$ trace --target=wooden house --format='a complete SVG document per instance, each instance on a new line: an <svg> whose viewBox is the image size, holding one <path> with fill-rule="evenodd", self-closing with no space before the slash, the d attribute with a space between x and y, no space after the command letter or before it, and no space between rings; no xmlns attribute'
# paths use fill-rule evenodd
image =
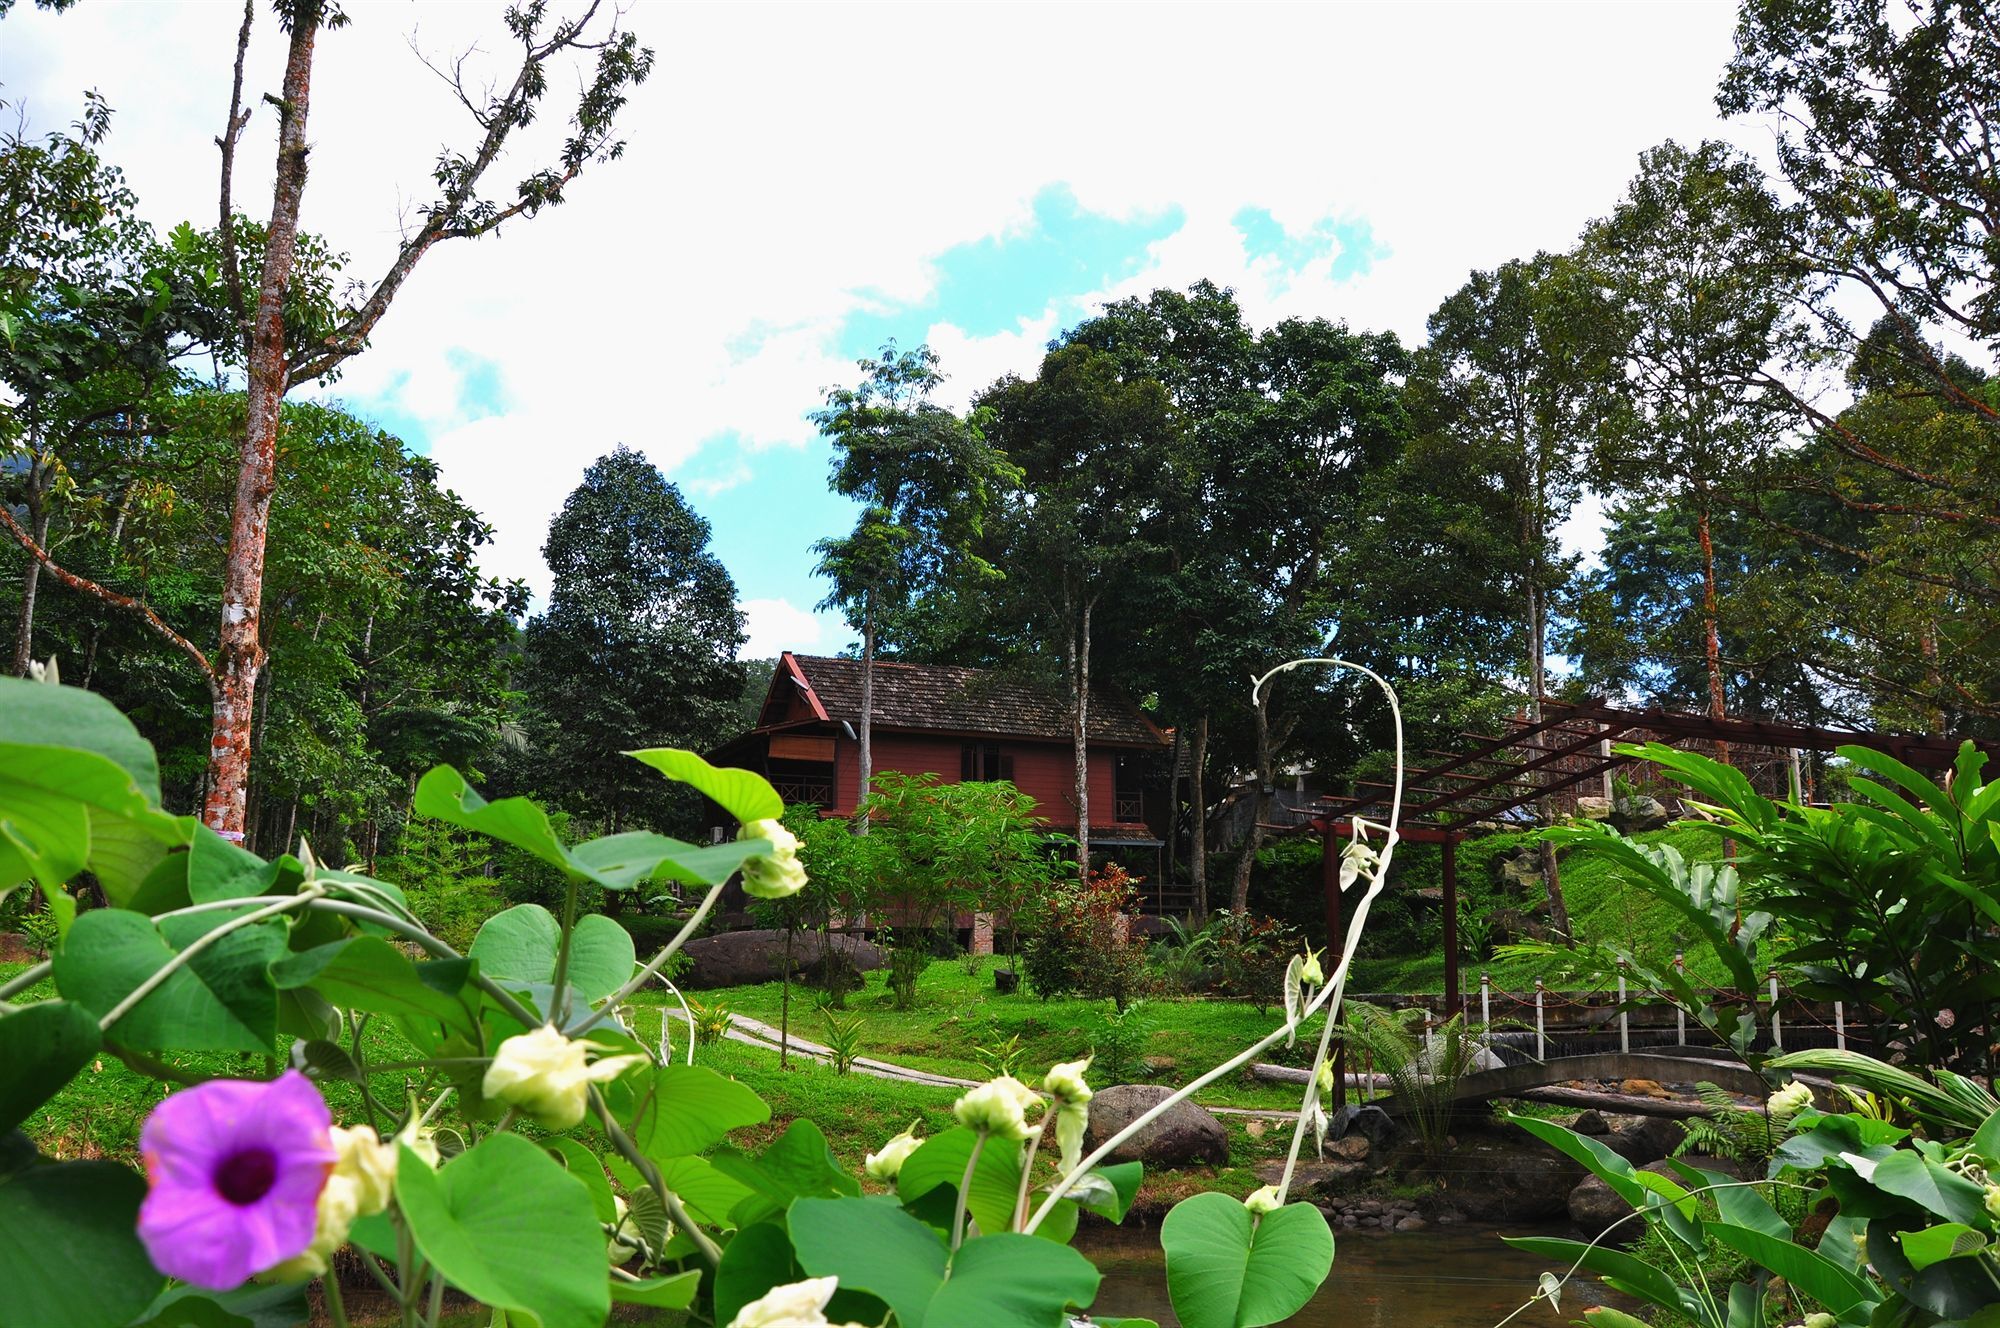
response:
<svg viewBox="0 0 2000 1328"><path fill-rule="evenodd" d="M874 772L934 773L946 781L1007 779L1033 799L1053 831L1075 834L1075 766L1067 699L1009 674L975 668L876 661L871 741ZM784 653L777 664L755 727L714 752L710 759L763 772L789 803L812 803L831 816L851 816L860 796L858 764L863 664L854 659ZM1165 770L1169 741L1131 701L1107 688L1093 695L1089 719L1088 769L1091 845L1149 876L1155 868L1168 815L1158 777Z"/></svg>

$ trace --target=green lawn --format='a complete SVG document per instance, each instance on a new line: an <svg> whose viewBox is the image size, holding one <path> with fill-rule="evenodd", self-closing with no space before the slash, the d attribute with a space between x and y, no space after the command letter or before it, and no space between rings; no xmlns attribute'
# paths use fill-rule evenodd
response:
<svg viewBox="0 0 2000 1328"><path fill-rule="evenodd" d="M1106 1083L1103 1049L1113 1022L1113 1006L1106 1000L1059 999L1044 1001L1025 991L1003 996L995 991L991 970L996 961L987 958L973 975L957 960L935 961L920 979L915 1009L894 1010L882 973L868 974L864 989L851 993L835 1018L861 1018L860 1050L863 1055L936 1073L981 1080L997 1072L999 1051L1017 1038L1016 1074L1033 1081L1054 1064L1098 1053L1100 1062L1090 1077ZM1223 1062L1279 1026L1283 1015L1234 1001L1158 996L1139 1003L1125 1021L1138 1032L1132 1059L1152 1064L1124 1077L1177 1086ZM689 998L778 1026L782 997L779 983L691 993ZM1296 1108L1296 1094L1234 1075L1211 1086L1196 1098L1205 1105ZM824 1015L815 1005L816 991L793 987L792 1029L805 1039L822 1044L829 1040ZM1263 1059L1307 1065L1317 1021L1294 1048L1274 1047ZM657 1034L658 1023L641 1023L641 1035Z"/></svg>

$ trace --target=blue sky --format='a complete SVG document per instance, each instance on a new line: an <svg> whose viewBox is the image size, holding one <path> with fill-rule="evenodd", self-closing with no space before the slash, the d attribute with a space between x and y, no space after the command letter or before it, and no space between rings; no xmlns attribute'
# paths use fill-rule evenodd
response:
<svg viewBox="0 0 2000 1328"><path fill-rule="evenodd" d="M590 461L620 443L645 451L713 523L713 546L735 576L757 649L839 649L848 635L818 604L810 545L853 519L824 489L828 456L804 416L887 338L938 349L955 405L1004 372L1033 373L1047 340L1110 300L1207 278L1234 288L1254 325L1318 315L1419 338L1427 314L1473 270L1567 244L1619 196L1646 147L1716 136L1768 153L1764 129L1719 122L1711 97L1731 47L1734 0L1639 0L1594 6L1547 2L1128 5L1077 3L1055 11L970 1L909 10L843 2L780 7L632 0L622 20L661 53L658 69L621 115L624 157L589 167L560 206L478 242L438 245L403 289L362 355L328 391L436 457L447 481L497 527L486 570L547 586L539 551L549 520ZM351 23L319 42L313 100L313 157L301 224L350 257L346 275L366 285L387 267L430 183L439 148L463 150L473 127L409 47L448 61L471 49L471 81L509 77L495 1L347 0ZM68 124L90 87L115 109L109 149L160 229L215 213L215 134L225 107L240 8L98 0L61 14L16 5L0 42L0 89L32 133ZM274 121L264 103L283 67L283 35L260 19L245 70L252 119L237 160L238 199L255 213L269 200ZM559 145L566 108L555 107L512 147L492 181L496 197ZM1584 513L1574 543L1589 545L1595 516Z"/></svg>

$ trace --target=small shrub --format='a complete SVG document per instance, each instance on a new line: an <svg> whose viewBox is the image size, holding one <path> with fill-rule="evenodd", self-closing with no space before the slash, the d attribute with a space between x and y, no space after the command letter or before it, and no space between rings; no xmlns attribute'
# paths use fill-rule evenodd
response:
<svg viewBox="0 0 2000 1328"><path fill-rule="evenodd" d="M1016 1070L1025 1054L1020 1035L1016 1033L1002 1042L976 1046L974 1050L975 1058L990 1077L1016 1077Z"/></svg>
<svg viewBox="0 0 2000 1328"><path fill-rule="evenodd" d="M1115 862L1092 872L1084 884L1050 890L1039 903L1022 955L1029 985L1044 999L1076 993L1111 999L1121 1012L1146 990L1145 940L1133 936L1134 880Z"/></svg>
<svg viewBox="0 0 2000 1328"><path fill-rule="evenodd" d="M712 1045L722 1040L732 1027L732 1012L727 1005L718 1001L707 1005L690 1001L690 1009L693 1015L693 1033L697 1046Z"/></svg>
<svg viewBox="0 0 2000 1328"><path fill-rule="evenodd" d="M860 1035L864 1026L864 1019L857 1014L843 1019L830 1011L821 1011L826 1031L827 1046L831 1054L830 1063L836 1074L844 1075L850 1072L861 1053Z"/></svg>
<svg viewBox="0 0 2000 1328"><path fill-rule="evenodd" d="M1297 929L1276 920L1242 912L1217 909L1210 926L1219 973L1217 992L1249 999L1262 1014L1282 999L1284 973L1292 957L1303 950L1303 940Z"/></svg>
<svg viewBox="0 0 2000 1328"><path fill-rule="evenodd" d="M1122 1083L1134 1080L1143 1068L1144 1051L1151 1031L1150 1019L1142 1014L1142 1003L1135 1002L1107 1016L1092 1037L1093 1070L1105 1083Z"/></svg>

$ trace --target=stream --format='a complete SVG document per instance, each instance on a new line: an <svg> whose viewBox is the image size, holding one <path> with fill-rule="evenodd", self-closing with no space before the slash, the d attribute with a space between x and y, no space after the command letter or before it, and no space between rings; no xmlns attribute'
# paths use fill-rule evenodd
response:
<svg viewBox="0 0 2000 1328"><path fill-rule="evenodd" d="M1495 1228L1475 1224L1405 1233L1337 1231L1334 1269L1325 1284L1304 1310L1286 1322L1293 1328L1491 1328L1519 1308L1534 1291L1546 1261L1503 1245ZM1075 1244L1105 1275L1093 1311L1106 1315L1152 1318L1164 1328L1179 1328L1169 1302L1157 1230L1098 1227L1079 1232ZM1539 1304L1512 1322L1537 1328L1571 1322L1590 1304L1631 1305L1586 1274L1567 1285L1560 1315ZM1508 1228L1505 1235L1575 1235L1565 1225L1546 1228Z"/></svg>

